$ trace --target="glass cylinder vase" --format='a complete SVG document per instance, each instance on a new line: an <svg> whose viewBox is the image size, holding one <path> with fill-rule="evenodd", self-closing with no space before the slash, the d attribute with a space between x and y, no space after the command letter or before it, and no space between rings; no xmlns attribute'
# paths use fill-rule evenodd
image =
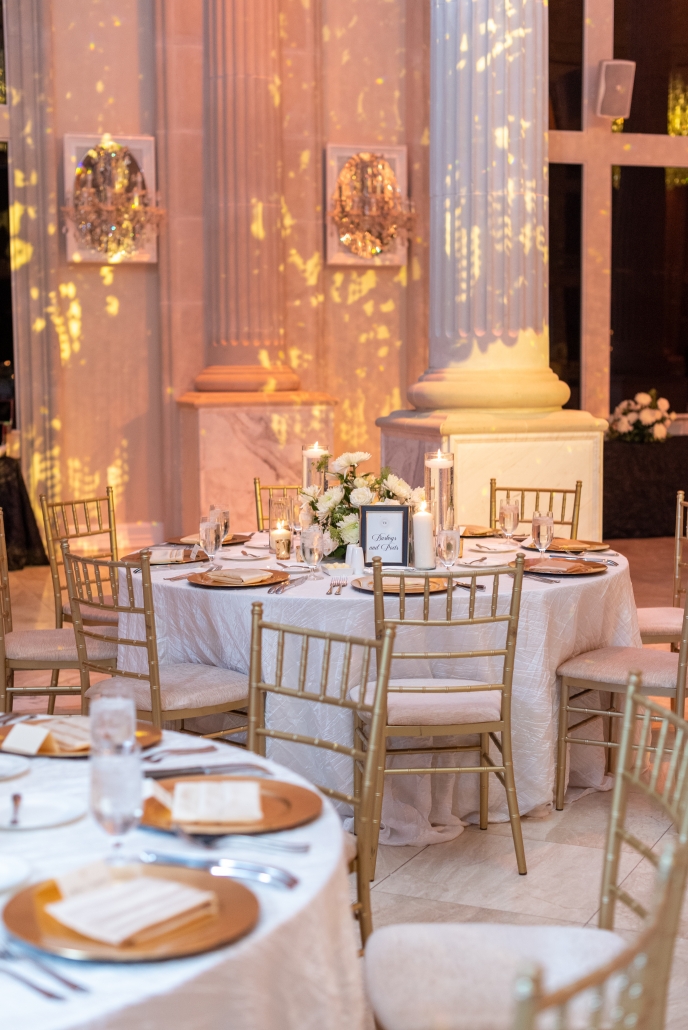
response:
<svg viewBox="0 0 688 1030"><path fill-rule="evenodd" d="M438 451L436 452L425 452L425 495L429 510L433 517L435 531L454 529L454 453Z"/></svg>
<svg viewBox="0 0 688 1030"><path fill-rule="evenodd" d="M330 452L316 441L314 444L302 446L302 485L304 489L314 485L321 486L324 490L324 473L317 471L317 463Z"/></svg>
<svg viewBox="0 0 688 1030"><path fill-rule="evenodd" d="M271 553L276 553L275 540L277 537L284 538L288 535L291 541L289 499L285 496L274 496L269 498L269 549Z"/></svg>

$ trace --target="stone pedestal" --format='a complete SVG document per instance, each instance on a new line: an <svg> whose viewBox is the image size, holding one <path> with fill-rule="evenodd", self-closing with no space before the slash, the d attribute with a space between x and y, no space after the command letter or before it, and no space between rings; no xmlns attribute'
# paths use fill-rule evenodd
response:
<svg viewBox="0 0 688 1030"><path fill-rule="evenodd" d="M416 486L422 483L423 452L440 447L456 453L455 510L458 523L486 524L489 517L489 479L496 478L499 485L522 487L574 487L577 479L583 480L580 536L600 539L602 527L602 436L607 423L584 412L561 410L571 391L549 368L548 294L547 95L547 0L532 0L516 5L506 0L431 0L430 232L430 367L407 392L416 411L398 411L380 420L383 462Z"/></svg>
<svg viewBox="0 0 688 1030"><path fill-rule="evenodd" d="M302 475L302 445L317 441L332 449L335 399L325 394L308 393L296 390L276 392L189 392L179 399L180 410L182 459L184 470L182 512L184 534L197 530L200 512L206 512L211 504L229 504L232 528L238 531L256 529L253 477L267 484L300 484Z"/></svg>

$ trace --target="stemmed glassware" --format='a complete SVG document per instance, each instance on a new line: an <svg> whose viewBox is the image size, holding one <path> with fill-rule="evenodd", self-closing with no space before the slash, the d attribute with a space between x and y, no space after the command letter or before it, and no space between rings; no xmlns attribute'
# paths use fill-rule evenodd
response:
<svg viewBox="0 0 688 1030"><path fill-rule="evenodd" d="M211 505L209 511L209 518L215 520L220 523L221 533L221 544L223 543L229 531L230 525L230 512L228 508L224 508L215 505Z"/></svg>
<svg viewBox="0 0 688 1030"><path fill-rule="evenodd" d="M518 502L514 502L509 500L504 500L500 503L499 520L500 526L504 536L510 541L519 525L520 517L520 508Z"/></svg>
<svg viewBox="0 0 688 1030"><path fill-rule="evenodd" d="M459 531L455 530L442 530L437 534L436 543L437 556L444 567L448 570L453 567L460 555L461 545L461 540Z"/></svg>
<svg viewBox="0 0 688 1030"><path fill-rule="evenodd" d="M316 572L317 568L323 557L323 550L324 540L322 531L317 524L304 528L301 535L301 543L302 555L305 562L309 567L309 580L313 580L317 579Z"/></svg>
<svg viewBox="0 0 688 1030"><path fill-rule="evenodd" d="M222 525L220 521L214 516L205 516L201 518L200 527L200 542L201 546L210 560L213 561L216 553L220 548L222 540Z"/></svg>
<svg viewBox="0 0 688 1030"><path fill-rule="evenodd" d="M140 752L136 737L136 709L133 693L123 691L121 687L112 688L104 685L101 693L90 703L90 805L93 816L105 832L112 837L112 845L108 861L113 864L120 862L124 835L137 825L142 815L143 793L142 788L143 780Z"/></svg>
<svg viewBox="0 0 688 1030"><path fill-rule="evenodd" d="M540 553L540 557L543 557L546 550L550 547L553 537L553 512L541 513L534 510L532 521L532 539Z"/></svg>

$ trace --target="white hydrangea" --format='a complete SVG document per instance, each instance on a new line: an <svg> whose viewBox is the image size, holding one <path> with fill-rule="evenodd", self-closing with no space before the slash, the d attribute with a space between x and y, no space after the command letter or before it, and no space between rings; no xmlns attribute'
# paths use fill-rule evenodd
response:
<svg viewBox="0 0 688 1030"><path fill-rule="evenodd" d="M320 514L324 514L329 512L341 502L344 496L344 490L340 485L327 490L317 501L317 509Z"/></svg>
<svg viewBox="0 0 688 1030"><path fill-rule="evenodd" d="M666 438L667 434L667 429L663 422L656 422L653 427L653 437L657 440L662 440Z"/></svg>
<svg viewBox="0 0 688 1030"><path fill-rule="evenodd" d="M666 398L662 397L658 399L657 404L659 410L664 413L668 413L670 406L670 402Z"/></svg>
<svg viewBox="0 0 688 1030"><path fill-rule="evenodd" d="M410 504L415 505L420 503L426 500L424 487L415 487L411 492L409 499Z"/></svg>
<svg viewBox="0 0 688 1030"><path fill-rule="evenodd" d="M350 503L356 507L372 504L374 499L374 494L367 485L364 485L352 490L350 496Z"/></svg>
<svg viewBox="0 0 688 1030"><path fill-rule="evenodd" d="M317 485L311 485L301 490L299 496L300 504L308 504L311 500L316 498L320 495L321 487Z"/></svg>
<svg viewBox="0 0 688 1030"><path fill-rule="evenodd" d="M618 433L623 434L632 431L632 425L628 417L621 414L614 422L614 428Z"/></svg>
<svg viewBox="0 0 688 1030"><path fill-rule="evenodd" d="M655 421L655 411L650 408L645 407L640 410L639 416L641 423L646 426L652 425Z"/></svg>
<svg viewBox="0 0 688 1030"><path fill-rule="evenodd" d="M359 519L357 515L352 513L346 516L336 525L343 543L348 544L359 544L360 528Z"/></svg>

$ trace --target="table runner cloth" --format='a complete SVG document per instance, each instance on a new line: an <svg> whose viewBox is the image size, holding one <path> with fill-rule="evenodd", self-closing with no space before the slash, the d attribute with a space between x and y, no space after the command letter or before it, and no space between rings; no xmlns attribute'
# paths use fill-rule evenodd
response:
<svg viewBox="0 0 688 1030"><path fill-rule="evenodd" d="M627 561L620 555L606 573L566 579L550 586L528 578L524 581L515 665L512 708L512 730L516 786L522 815L552 805L559 696L556 669L563 661L579 653L608 645L641 646ZM251 602L261 600L266 620L360 636L374 636L373 597L347 586L340 596L326 596L329 578L306 582L281 595L270 595L263 589L206 589L168 580L170 571L154 571L153 580L160 663L195 662L248 672ZM380 842L397 845L420 845L452 839L460 834L466 821L475 821L478 804L478 775L388 776L386 780ZM351 743L351 713L281 697L268 697L267 721L285 731L322 736ZM351 789L351 760L345 757L279 741L268 741L268 754L316 783L340 789ZM393 665L392 676L456 676L484 681L501 674L501 659L481 660L454 665L450 662L404 662ZM573 748L571 783L606 789L603 748ZM455 630L457 646L465 646L468 640L480 648L499 646L504 631L484 626L481 630ZM442 632L419 629L401 645L407 650L449 649ZM490 820L503 822L508 818L504 792L496 778L490 777ZM457 756L448 755L413 758L413 765L456 764ZM504 576L500 582L500 611L508 611L513 580ZM126 615L121 629L126 636L143 634L135 619ZM120 651L120 667L134 668L135 656L131 647ZM431 612L443 613L447 598L442 594L433 596ZM268 665L274 658L274 642L267 637L263 656ZM456 590L456 611L467 607L467 592ZM470 766L476 756L464 753L457 761ZM403 746L404 738L394 738L391 745Z"/></svg>
<svg viewBox="0 0 688 1030"><path fill-rule="evenodd" d="M63 1002L47 1000L1 974L0 1022L4 1030L129 1030L133 1028L207 1030L361 1030L364 1019L364 1002L357 955L358 931L351 914L340 818L326 799L321 817L315 822L280 835L281 839L310 842L308 854L260 851L247 847L216 848L203 854L249 859L286 868L301 880L291 892L254 884L249 885L260 900L259 924L246 938L216 952L177 961L120 966L49 959L58 971L90 988L90 994L76 994L63 988L28 965L14 963L17 970L68 999ZM1 854L22 856L32 865L31 882L36 882L104 857L110 842L89 815L75 823L55 829L0 833ZM88 760L32 759L30 774L0 784L1 794L41 792L86 799L88 794ZM171 854L199 853L200 849L163 834L138 830L125 838L125 852L134 854L145 848ZM203 765L247 760L245 751L221 743L216 754L203 754ZM280 779L303 782L297 774L257 757L250 759L270 768ZM192 756L171 756L155 768L190 766L199 762ZM189 737L166 731L161 746L190 746Z"/></svg>

